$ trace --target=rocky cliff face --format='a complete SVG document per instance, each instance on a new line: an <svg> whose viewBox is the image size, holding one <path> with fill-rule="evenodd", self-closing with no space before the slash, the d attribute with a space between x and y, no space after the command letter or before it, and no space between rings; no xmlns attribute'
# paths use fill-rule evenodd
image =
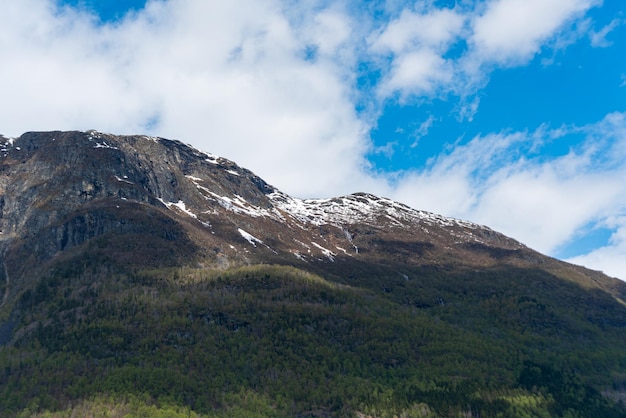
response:
<svg viewBox="0 0 626 418"><path fill-rule="evenodd" d="M302 200L284 194L247 170L226 159L204 153L177 141L141 136L116 136L90 131L27 133L16 139L0 138L0 263L5 279L4 296L17 293L31 280L44 275L62 261L140 268L187 265L221 268L248 263L275 263L307 266L318 271L333 271L337 265L363 264L425 266L440 268L481 268L498 265L542 268L589 286L622 289L616 282L596 273L552 260L486 227L417 210L387 199L360 193L332 199Z"/></svg>

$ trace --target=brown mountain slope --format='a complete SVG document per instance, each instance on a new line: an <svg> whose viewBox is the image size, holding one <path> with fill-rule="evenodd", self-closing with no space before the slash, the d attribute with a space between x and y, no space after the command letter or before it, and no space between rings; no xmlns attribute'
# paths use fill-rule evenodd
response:
<svg viewBox="0 0 626 418"><path fill-rule="evenodd" d="M508 266L544 270L585 287L601 289L622 300L626 294L624 283L601 274L546 257L486 227L413 209L387 199L360 193L333 199L301 200L286 195L231 161L198 151L177 141L139 136L116 136L91 131L27 133L14 140L5 139L0 155L0 255L6 281L4 297L19 293L29 280L46 273L56 261L76 257L103 260L112 265L138 268L181 265L225 268L244 264L271 263L295 265L322 272L336 270L335 263L393 264L458 270Z"/></svg>

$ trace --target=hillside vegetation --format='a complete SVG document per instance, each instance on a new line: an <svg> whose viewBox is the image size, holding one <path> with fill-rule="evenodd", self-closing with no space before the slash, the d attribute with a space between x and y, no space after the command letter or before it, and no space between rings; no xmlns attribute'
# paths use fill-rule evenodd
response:
<svg viewBox="0 0 626 418"><path fill-rule="evenodd" d="M626 307L606 293L584 289L538 270L516 269L457 271L346 265L324 277L288 266L260 265L222 271L182 268L119 272L104 272L65 265L22 294L12 307L4 306L0 347L0 416L50 417L99 416L105 417L276 416L479 417L625 417L626 409L614 401L626 388Z"/></svg>

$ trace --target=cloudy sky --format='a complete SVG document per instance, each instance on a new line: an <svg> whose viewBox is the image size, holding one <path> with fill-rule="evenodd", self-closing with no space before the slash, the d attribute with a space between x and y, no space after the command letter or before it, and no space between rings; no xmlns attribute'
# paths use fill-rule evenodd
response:
<svg viewBox="0 0 626 418"><path fill-rule="evenodd" d="M622 0L228 0L2 0L0 7L0 133L14 137L31 130L92 129L119 134L147 134L183 140L204 151L224 156L257 173L278 188L297 197L328 197L362 191L383 195L422 209L485 224L547 254L587 266L626 280L626 3Z"/></svg>

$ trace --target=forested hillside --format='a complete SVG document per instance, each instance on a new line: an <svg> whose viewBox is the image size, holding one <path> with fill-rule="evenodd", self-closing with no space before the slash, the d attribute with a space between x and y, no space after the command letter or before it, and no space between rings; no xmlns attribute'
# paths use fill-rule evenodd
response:
<svg viewBox="0 0 626 418"><path fill-rule="evenodd" d="M623 417L626 410L600 392L616 395L626 386L625 362L624 307L600 294L592 294L539 272L516 270L438 275L432 271L408 271L413 277L372 277L366 286L336 283L291 267L257 266L222 272L179 268L123 274L69 274L61 270L21 297L11 323L16 333L12 343L0 347L0 393L2 415L14 415L67 416L89 414L96 416L191 416L357 416L512 416ZM574 299L578 304L562 303Z"/></svg>

